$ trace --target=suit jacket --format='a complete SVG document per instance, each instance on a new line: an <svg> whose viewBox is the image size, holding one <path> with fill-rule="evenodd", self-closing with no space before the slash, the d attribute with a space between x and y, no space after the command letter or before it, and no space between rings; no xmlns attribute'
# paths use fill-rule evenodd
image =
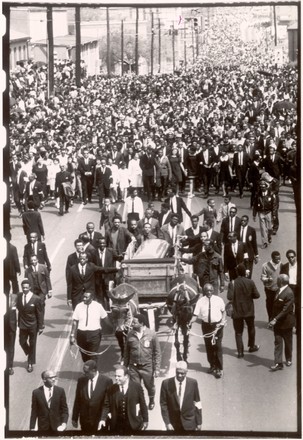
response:
<svg viewBox="0 0 303 440"><path fill-rule="evenodd" d="M220 232L221 232L223 240L224 245L225 244L229 242L228 238L229 228L229 223L230 217L227 217L222 220ZM237 237L239 240L240 236L240 232L241 220L240 218L236 216L235 219L234 230L237 234Z"/></svg>
<svg viewBox="0 0 303 440"><path fill-rule="evenodd" d="M106 167L103 174L101 167L96 167L95 172L95 181L97 186L102 186L109 191L111 183L113 182L112 173L111 169L107 166Z"/></svg>
<svg viewBox="0 0 303 440"><path fill-rule="evenodd" d="M124 253L126 250L128 245L131 241L132 237L132 234L125 228L121 226L120 226L118 234L117 244L117 248L115 249L120 255ZM114 248L112 239L111 234L111 230L108 230L105 235L107 247L112 248Z"/></svg>
<svg viewBox="0 0 303 440"><path fill-rule="evenodd" d="M59 426L63 423L67 423L69 414L67 405L65 392L63 388L56 386L53 387L53 391L51 400L49 408L47 401L45 397L43 386L41 386L33 391L32 396L32 402L30 420L30 429L35 429L36 420L38 420L38 431L57 431L58 426Z"/></svg>
<svg viewBox="0 0 303 440"><path fill-rule="evenodd" d="M56 195L57 193L59 197L65 197L65 194L64 189L62 184L67 182L72 183L73 178L72 177L71 173L67 171L61 171L57 173L56 172L55 185L55 189Z"/></svg>
<svg viewBox="0 0 303 440"><path fill-rule="evenodd" d="M245 175L246 172L250 162L250 157L244 150L243 152L243 156L242 160L243 160L242 166L239 165L239 152L237 152L234 154L233 163L233 168L237 176L239 174Z"/></svg>
<svg viewBox="0 0 303 440"><path fill-rule="evenodd" d="M175 383L175 378L170 378L163 380L160 393L160 402L162 418L165 424L172 424L175 431L192 430L196 430L197 426L202 424L202 410L197 380L187 377L186 378L186 385L184 393L184 396L181 408L180 409L179 400Z"/></svg>
<svg viewBox="0 0 303 440"><path fill-rule="evenodd" d="M38 208L43 200L44 198L43 189L42 184L38 181L36 180L34 184L33 191L31 196L29 194L30 186L31 182L27 182L26 185L25 196L26 198L31 197L36 207Z"/></svg>
<svg viewBox="0 0 303 440"><path fill-rule="evenodd" d="M45 244L40 241L36 241L36 254L38 259L38 263L43 264L45 264L49 272L51 269L51 264L49 260ZM30 243L29 243L24 246L23 263L24 267L30 265L30 259L33 254L32 248Z"/></svg>
<svg viewBox="0 0 303 440"><path fill-rule="evenodd" d="M70 254L67 259L65 272L66 274L66 281L68 278L68 273L71 267L79 263L78 259L77 252L73 252L75 253ZM88 262L96 263L97 260L97 256L95 259L95 253L94 255L90 254L92 253L86 252L87 254Z"/></svg>
<svg viewBox="0 0 303 440"><path fill-rule="evenodd" d="M108 267L112 268L116 266L116 263L118 255L116 251L110 248L105 248L104 253L105 251L104 259L104 263L103 265L100 256L99 250L97 250L97 260L96 264L99 266L103 266L104 268ZM100 284L101 280L103 279L106 285L110 281L115 279L115 277L114 273L106 274L102 274L97 272L96 275L96 280L97 284Z"/></svg>
<svg viewBox="0 0 303 440"><path fill-rule="evenodd" d="M206 164L204 156L203 151L201 151L196 155L199 166L200 167L208 169L212 167L213 164L216 160L216 155L214 151L215 150L209 149L208 152L208 165Z"/></svg>
<svg viewBox="0 0 303 440"><path fill-rule="evenodd" d="M164 215L161 211L158 218L160 229L165 223L166 224L170 223L172 213L170 211L168 214L164 222L164 223L163 225L163 219Z"/></svg>
<svg viewBox="0 0 303 440"><path fill-rule="evenodd" d="M87 178L94 179L95 163L94 159L89 158L88 163L89 164L85 164L85 162L84 158L79 158L78 161L78 169L81 175L81 178ZM86 172L90 172L92 174L87 176L86 177L85 172Z"/></svg>
<svg viewBox="0 0 303 440"><path fill-rule="evenodd" d="M33 294L31 299L27 303L25 306L23 303L23 296L22 292L17 294L17 301L16 306L18 310L18 325L20 329L26 329L35 328L40 330L44 328L43 313L41 301L39 296Z"/></svg>
<svg viewBox="0 0 303 440"><path fill-rule="evenodd" d="M97 432L99 423L101 419L102 410L107 389L113 384L112 380L106 376L99 374L91 399L88 395L88 378L82 376L78 379L77 384L72 415L72 420L77 422L79 417L80 419L81 430L86 431Z"/></svg>
<svg viewBox="0 0 303 440"><path fill-rule="evenodd" d="M159 238L166 240L170 245L174 245L173 244L171 237L169 233L169 224L166 224L160 228L160 236ZM182 225L178 224L175 226L176 230L176 235L185 235L184 228Z"/></svg>
<svg viewBox="0 0 303 440"><path fill-rule="evenodd" d="M271 320L275 318L277 321L273 329L288 329L294 327L295 323L294 308L294 295L292 289L288 286L280 293L278 293L281 290L279 289L274 300Z"/></svg>
<svg viewBox="0 0 303 440"><path fill-rule="evenodd" d="M105 206L102 207L101 212L99 228L100 229L104 226L106 230L107 227L111 228L113 224L113 220L114 216L119 215L121 219L121 217L115 207L111 205L109 211L107 211Z"/></svg>
<svg viewBox="0 0 303 440"><path fill-rule="evenodd" d="M128 384L128 388L126 397L127 401L127 412L128 420L133 431L140 431L143 422L148 422L148 412L144 397L144 392L142 386L138 383L130 380ZM118 384L113 384L108 390L106 396L102 413L102 420L106 420L107 416L109 412L111 413L110 428L113 432L120 428L117 424L118 414L118 403L119 399L120 391ZM140 409L139 414L137 411L138 405Z"/></svg>
<svg viewBox="0 0 303 440"><path fill-rule="evenodd" d="M229 283L228 287L227 296L228 300L232 301L233 305L233 319L241 318L250 317L255 315L254 304L253 300L260 297L260 293L259 293L253 280L246 278L247 277L238 276L236 279Z"/></svg>
<svg viewBox="0 0 303 440"><path fill-rule="evenodd" d="M200 242L200 236L202 231L204 231L203 227L202 226L198 226L198 230L199 230L198 234L194 234L193 228L191 227L185 230L185 234L190 238L198 238Z"/></svg>
<svg viewBox="0 0 303 440"><path fill-rule="evenodd" d="M181 197L177 196L176 197L177 213L179 216L179 222L182 223L183 221L183 209L186 213L190 218L192 214L191 213L187 207L184 201ZM171 198L169 197L165 199L165 202L169 204L170 208L171 206ZM171 207L171 211L173 214L173 211Z"/></svg>
<svg viewBox="0 0 303 440"><path fill-rule="evenodd" d="M17 273L21 274L19 259L16 247L10 243L8 243L7 251L7 255L5 259L4 260L4 275L12 279L16 277Z"/></svg>
<svg viewBox="0 0 303 440"><path fill-rule="evenodd" d="M91 244L96 250L97 247L97 243L100 238L103 238L102 234L100 232L94 231L93 234L93 236ZM86 231L80 234L79 235L79 239L82 239L83 235L84 236L89 238L89 233Z"/></svg>
<svg viewBox="0 0 303 440"><path fill-rule="evenodd" d="M143 154L140 158L140 166L142 169L143 176L154 176L155 171L156 163L155 159L153 155L148 156L147 154Z"/></svg>
<svg viewBox="0 0 303 440"><path fill-rule="evenodd" d="M269 173L273 178L279 179L281 174L283 170L283 162L284 162L280 155L277 153L275 153L275 157L273 162L268 155L263 161L261 165L264 167L265 171Z"/></svg>
<svg viewBox="0 0 303 440"><path fill-rule="evenodd" d="M40 212L34 211L35 210L31 210L24 212L22 215L22 220L24 233L29 239L29 234L32 232L36 232L38 235L38 240L41 240L41 236L45 236L44 229L42 219Z"/></svg>
<svg viewBox="0 0 303 440"><path fill-rule="evenodd" d="M238 241L238 247L237 251L236 256L234 256L231 243L230 242L225 244L224 249L224 271L226 272L235 269L238 264L245 262L245 254L248 254L246 244L243 243Z"/></svg>
<svg viewBox="0 0 303 440"><path fill-rule="evenodd" d="M44 264L39 264L38 262L37 267L37 278L38 284L42 293L46 296L49 290L52 290L52 287L48 269L47 268ZM30 265L25 271L25 278L28 278L30 285L32 291L34 287L34 274L33 267Z"/></svg>
<svg viewBox="0 0 303 440"><path fill-rule="evenodd" d="M250 226L247 226L246 240L245 241L246 246L248 254L249 260L250 262L253 261L255 256L258 255L258 249L257 245L256 232L254 228ZM241 227L240 229L240 235L241 233Z"/></svg>

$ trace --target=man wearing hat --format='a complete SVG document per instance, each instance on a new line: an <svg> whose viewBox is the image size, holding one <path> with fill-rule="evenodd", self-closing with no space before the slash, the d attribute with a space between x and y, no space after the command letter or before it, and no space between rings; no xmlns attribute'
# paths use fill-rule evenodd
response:
<svg viewBox="0 0 303 440"><path fill-rule="evenodd" d="M269 189L269 184L264 180L260 180L259 186L259 190L255 198L253 206L253 220L256 221L256 215L258 214L260 225L261 234L262 242L262 249L267 248L269 242L271 244L272 226L272 221L275 221L277 214L277 203L275 194L271 193Z"/></svg>
<svg viewBox="0 0 303 440"><path fill-rule="evenodd" d="M127 336L125 352L124 353L124 363L125 367L128 367L131 380L139 383L143 382L148 392L149 398L149 410L153 409L155 405L155 387L154 378L158 376L160 372L161 352L158 338L155 332L147 327L147 319L144 315L139 313L134 315L132 323L132 329Z"/></svg>

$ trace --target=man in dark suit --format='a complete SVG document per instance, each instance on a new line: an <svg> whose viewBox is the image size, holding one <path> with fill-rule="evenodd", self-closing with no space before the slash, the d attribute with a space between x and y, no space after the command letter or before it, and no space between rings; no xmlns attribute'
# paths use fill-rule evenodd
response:
<svg viewBox="0 0 303 440"><path fill-rule="evenodd" d="M199 226L199 217L198 215L195 215L191 216L191 222L192 226L189 228L185 230L185 235L186 233L187 237L192 238L196 237L199 242L201 233L203 230L202 226Z"/></svg>
<svg viewBox="0 0 303 440"><path fill-rule="evenodd" d="M187 207L184 201L181 197L177 196L176 195L176 190L172 188L169 188L167 192L169 197L165 199L165 204L166 202L169 206L172 213L176 213L178 214L180 223L184 222L183 221L183 211L185 211L188 216L191 217L191 213Z"/></svg>
<svg viewBox="0 0 303 440"><path fill-rule="evenodd" d="M71 173L66 170L66 165L62 163L60 165L60 172L56 173L55 184L55 192L57 197L59 197L59 215L64 215L63 206L65 209L65 213L69 212L70 203L72 196L72 190L71 186L73 179Z"/></svg>
<svg viewBox="0 0 303 440"><path fill-rule="evenodd" d="M286 274L289 278L289 286L292 290L294 294L295 311L296 323L295 325L296 329L296 333L300 335L301 323L301 307L300 309L301 304L300 285L298 268L296 252L290 249L286 253L286 257L289 261L286 263L281 265L281 274Z"/></svg>
<svg viewBox="0 0 303 440"><path fill-rule="evenodd" d="M84 376L81 376L78 380L73 407L72 418L72 424L76 429L78 426L78 421L79 419L82 433L86 435L96 435L101 429L101 416L107 389L113 384L112 380L106 376L100 374L97 368L96 360L89 360L84 363L83 368Z"/></svg>
<svg viewBox="0 0 303 440"><path fill-rule="evenodd" d="M275 364L271 367L271 371L283 370L283 364L282 360L283 354L283 346L284 344L286 365L289 368L292 364L292 348L293 328L295 324L295 319L293 311L294 301L294 295L292 290L289 286L289 277L285 274L280 274L278 277L277 282L279 289L275 297L273 305L272 315L269 323L269 327L274 329L275 344L274 359Z"/></svg>
<svg viewBox="0 0 303 440"><path fill-rule="evenodd" d="M83 152L83 157L78 159L78 169L80 173L81 177L82 188L83 194L83 204L86 205L87 201L91 203L93 186L94 181L95 163L94 159L89 158L89 151L85 148Z"/></svg>
<svg viewBox="0 0 303 440"><path fill-rule="evenodd" d="M88 262L87 255L86 253L80 253L79 258L78 264L73 265L68 272L67 287L67 303L70 307L72 304L73 311L77 305L82 301L82 295L84 291L88 291L95 294L96 290L96 280L95 273L99 271L105 273L112 273L117 272L117 268L106 268L98 266L93 263Z"/></svg>
<svg viewBox="0 0 303 440"><path fill-rule="evenodd" d="M201 430L202 426L202 408L197 380L187 377L187 363L184 361L179 361L176 365L176 373L175 377L164 379L161 385L160 398L161 414L167 430L174 430L177 434L187 431L194 431Z"/></svg>
<svg viewBox="0 0 303 440"><path fill-rule="evenodd" d="M22 216L22 221L24 234L28 237L26 238L29 239L29 234L32 232L36 232L38 235L38 240L40 241L42 237L44 241L45 237L45 234L42 220L40 212L35 211L35 206L33 201L29 201L27 206L28 210L23 213Z"/></svg>
<svg viewBox="0 0 303 440"><path fill-rule="evenodd" d="M274 178L279 180L281 175L282 175L283 169L283 164L284 162L280 155L275 150L274 146L272 145L271 144L268 148L268 153L264 160L263 160L261 164L265 171L269 173Z"/></svg>
<svg viewBox="0 0 303 440"><path fill-rule="evenodd" d="M16 247L10 243L11 235L9 231L7 247L7 254L4 260L4 267L3 265L4 273L4 292L7 296L10 292L11 287L14 294L19 293L18 275L22 274L21 273L19 259Z"/></svg>
<svg viewBox="0 0 303 440"><path fill-rule="evenodd" d="M7 356L7 367L9 375L13 375L14 373L13 366L15 350L15 345L17 326L17 315L16 310L17 294L11 292L8 296L8 307L5 315L4 316L4 348L6 352Z"/></svg>
<svg viewBox="0 0 303 440"><path fill-rule="evenodd" d="M110 386L107 391L101 417L101 424L105 427L105 422L109 413L111 413L110 424L110 432L119 435L131 435L143 430L146 430L148 426L148 412L145 400L142 386L138 383L130 380L128 371L125 366L117 366L115 372L116 383Z"/></svg>
<svg viewBox="0 0 303 440"><path fill-rule="evenodd" d="M174 213L173 213L171 217L170 223L166 224L160 228L160 233L159 238L163 239L169 243L170 247L169 256L172 256L174 253L174 247L177 242L178 238L178 236L183 236L185 235L184 228L179 222L179 218L178 214Z"/></svg>
<svg viewBox="0 0 303 440"><path fill-rule="evenodd" d="M118 151L117 145L114 144L112 147L112 150L109 157L112 159L113 163L114 164L118 166L120 169L121 163L123 160L123 153L120 152L122 151Z"/></svg>
<svg viewBox="0 0 303 440"><path fill-rule="evenodd" d="M250 159L249 155L244 151L243 150L243 145L239 144L238 147L238 151L234 154L233 163L233 170L235 174L238 181L240 198L243 198L243 190L245 183L246 175L248 167L249 167Z"/></svg>
<svg viewBox="0 0 303 440"><path fill-rule="evenodd" d="M38 263L46 265L47 268L50 273L51 269L51 265L47 252L45 243L38 241L38 234L34 232L33 232L29 234L29 243L27 243L24 247L23 261L24 269L28 268L30 264L30 260L33 255L36 255L38 259Z"/></svg>
<svg viewBox="0 0 303 440"><path fill-rule="evenodd" d="M248 345L250 353L258 351L260 346L255 344L255 325L254 321L255 317L254 303L253 300L259 298L260 294L258 291L254 282L245 276L246 272L245 265L241 263L236 267L237 274L237 278L231 282L230 282L228 286L227 299L233 303L233 325L235 333L235 337L238 354L239 359L244 357L244 347L242 338L244 327L244 322L246 322L248 334Z"/></svg>
<svg viewBox="0 0 303 440"><path fill-rule="evenodd" d="M102 234L100 232L96 232L95 229L95 224L92 222L88 222L86 225L86 231L80 234L79 235L79 239L83 239L83 237L88 237L90 243L95 249L97 248L97 244L99 239L102 238Z"/></svg>
<svg viewBox="0 0 303 440"><path fill-rule="evenodd" d="M36 174L33 173L29 175L29 180L26 184L25 195L26 205L28 208L28 203L32 200L34 204L34 208L36 211L40 208L43 208L44 204L44 196L42 184L38 181L37 182L37 178Z"/></svg>
<svg viewBox="0 0 303 440"><path fill-rule="evenodd" d="M111 205L111 203L110 198L106 197L105 199L104 197L104 204L100 211L101 212L99 228L101 230L103 226L104 228L104 234L112 227L113 223L113 219L115 216L119 216L119 214L115 207L116 206Z"/></svg>
<svg viewBox="0 0 303 440"><path fill-rule="evenodd" d="M213 173L213 165L215 162L215 154L213 150L209 149L207 145L205 144L203 145L202 146L202 151L199 152L196 157L197 157L197 161L199 165L199 173L202 177L204 188L204 196L206 199L209 195L209 189Z"/></svg>
<svg viewBox="0 0 303 440"><path fill-rule="evenodd" d="M38 259L36 255L32 255L30 259L30 265L25 271L25 276L28 280L30 284L31 291L40 298L43 312L43 318L45 313L45 302L46 298L52 298L52 287L48 269L45 265L38 263Z"/></svg>
<svg viewBox="0 0 303 440"><path fill-rule="evenodd" d="M151 233L157 237L158 239L159 237L159 229L160 231L159 221L156 219L152 217L153 211L152 213L152 209L148 208L145 211L145 216L141 219L138 221L137 226L141 234L143 233L143 228L145 223L149 223L151 226Z"/></svg>
<svg viewBox="0 0 303 440"><path fill-rule="evenodd" d="M11 172L10 176L12 181L12 185L14 201L18 210L20 214L24 211L24 200L26 188L27 177L27 173L23 170L21 168L21 163L17 162L15 170L15 172Z"/></svg>
<svg viewBox="0 0 303 440"><path fill-rule="evenodd" d="M116 215L113 219L113 227L107 231L105 236L106 240L107 247L114 249L119 255L123 255L125 253L128 246L131 241L135 241L134 236L125 228L121 224L121 217Z"/></svg>
<svg viewBox="0 0 303 440"><path fill-rule="evenodd" d="M203 222L203 227L206 231L209 239L213 241L214 245L214 250L220 255L222 255L222 237L220 232L214 231L213 227L213 223L211 219L208 219Z"/></svg>
<svg viewBox="0 0 303 440"><path fill-rule="evenodd" d="M234 280L237 277L236 268L240 263L244 263L247 270L248 269L247 265L248 261L248 254L246 244L242 243L243 242L238 241L236 232L230 232L228 236L229 241L224 247L224 272L229 274L230 280Z"/></svg>
<svg viewBox="0 0 303 440"><path fill-rule="evenodd" d="M250 218L246 215L241 216L240 238L240 242L245 243L246 245L248 255L247 268L249 272L248 278L252 278L253 265L258 263L259 258L258 251L256 235L256 232L254 228L248 225L249 219Z"/></svg>
<svg viewBox="0 0 303 440"><path fill-rule="evenodd" d="M224 245L225 244L229 243L228 237L229 233L235 231L237 235L238 239L239 238L241 222L240 217L236 216L237 212L237 208L234 206L230 208L228 217L227 217L222 220L220 232L222 235Z"/></svg>
<svg viewBox="0 0 303 440"><path fill-rule="evenodd" d="M97 265L106 268L111 268L116 266L116 263L119 259L117 252L110 248L106 247L106 240L103 236L97 240ZM96 297L97 301L101 303L105 309L105 310L109 310L109 296L108 298L109 285L112 280L115 284L115 276L113 273L107 274L101 274L97 272L96 275Z"/></svg>
<svg viewBox="0 0 303 440"><path fill-rule="evenodd" d="M36 350L37 334L42 334L44 327L44 323L42 306L40 298L32 293L30 290L30 285L28 280L24 279L21 284L22 288L22 292L18 293L16 305L18 312L19 340L20 345L28 358L28 363L27 372L33 372L33 366L36 362Z"/></svg>
<svg viewBox="0 0 303 440"><path fill-rule="evenodd" d="M106 164L106 158L100 158L102 159L96 158L95 178L95 182L98 190L99 202L99 207L101 211L103 205L104 199L110 197L110 189L113 182L112 171Z"/></svg>
<svg viewBox="0 0 303 440"><path fill-rule="evenodd" d="M142 173L144 189L146 191L147 195L148 202L149 202L153 199L154 199L155 188L154 183L156 167L156 162L153 154L152 153L152 149L148 146L147 152L141 155L140 160L140 166L142 170Z"/></svg>
<svg viewBox="0 0 303 440"><path fill-rule="evenodd" d="M59 431L63 431L66 429L69 413L64 389L55 385L56 377L55 373L50 370L45 370L41 375L44 385L34 390L32 394L32 400L30 420L30 430L35 430L36 421L38 421L38 432L42 435L53 435Z"/></svg>
<svg viewBox="0 0 303 440"><path fill-rule="evenodd" d="M161 204L161 209L158 220L160 228L166 224L170 222L172 213L171 212L169 203L165 203L165 202Z"/></svg>

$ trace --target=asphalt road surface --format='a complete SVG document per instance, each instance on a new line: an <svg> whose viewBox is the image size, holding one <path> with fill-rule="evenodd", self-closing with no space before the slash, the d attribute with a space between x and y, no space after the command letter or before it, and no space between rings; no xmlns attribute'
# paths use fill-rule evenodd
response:
<svg viewBox="0 0 303 440"><path fill-rule="evenodd" d="M297 249L296 230L296 215L291 186L281 186L280 197L280 228L271 245L265 250L259 249L259 262L254 268L253 277L262 297L255 301L256 317L256 343L261 345L260 351L251 354L246 351L243 359L238 359L237 355L232 320L228 318L223 337L224 367L224 376L220 380L207 373L208 365L199 322L194 323L190 340L189 368L188 376L198 379L203 411L203 431L201 435L225 436L241 432L243 436L249 437L253 433L273 433L273 437L279 437L283 432L295 437L300 419L298 404L299 378L299 366L297 360L298 343L297 335L293 335L294 345L293 365L281 371L271 372L269 367L273 364L274 338L272 330L268 329L264 290L260 278L262 264L270 259L271 251L276 250L281 252L282 262L286 262L285 252L289 249ZM9 432L15 432L19 438L29 427L29 422L32 390L42 384L40 373L46 369L54 369L58 374L58 385L63 386L66 392L70 414L67 429L72 430L71 415L77 378L82 373L82 362L80 354L69 347L69 339L72 311L66 304L65 264L68 255L74 251L73 242L84 229L87 221L94 221L98 231L100 213L95 195L95 203L84 205L76 202L69 213L60 218L53 203L49 202L43 210L42 214L46 235L46 244L52 264L51 278L53 286L53 297L47 300L44 333L38 337L37 348L37 363L32 374L26 371L27 364L25 356L19 345L17 333L14 368L15 374L6 378L6 405L7 410L6 425ZM163 379L174 374L176 360L172 334L168 316L161 319L159 331L159 337L162 351L161 374L156 380L156 406L149 414L149 430L164 430L159 403L159 390ZM113 365L119 363L120 355L116 340L105 328L101 349L108 349L99 359L99 370L113 378ZM26 242L21 223L16 210L11 211L12 243L16 245L22 262L23 248ZM261 242L258 222L253 223L251 210L247 208L249 204L249 193L242 200L234 194L233 199L238 208L238 215L248 214L250 218L249 224L256 227L259 247ZM185 199L192 213L197 212L207 203L202 197L197 196ZM223 201L222 196L215 196L216 208ZM155 208L160 210L160 202L155 202ZM245 329L244 340L246 346L247 334ZM226 303L226 290L222 295ZM186 215L186 224L190 223ZM117 207L122 211L122 204Z"/></svg>

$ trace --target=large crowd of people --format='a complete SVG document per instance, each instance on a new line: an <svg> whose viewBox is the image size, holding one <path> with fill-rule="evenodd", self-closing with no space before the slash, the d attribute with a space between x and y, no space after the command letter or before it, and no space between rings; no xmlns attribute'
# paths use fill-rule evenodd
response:
<svg viewBox="0 0 303 440"><path fill-rule="evenodd" d="M52 296L51 267L44 241L43 210L46 205L62 216L69 213L77 202L100 211L99 233L92 222L87 223L85 231L75 238L75 252L68 256L66 265L67 303L73 310L72 344L77 343L82 350L85 378L78 381L73 413L73 426L78 427L78 417L84 433L95 434L107 426L107 414L112 413L111 430L121 434L121 425L130 434L148 427L148 412L155 407L154 379L157 375L161 358L156 334L148 329L143 314L135 315L135 325L128 336L122 365L115 370L116 384L98 374L95 361L102 334L100 320L107 319L110 306L110 283L119 283L121 261L147 240L163 239L168 243L168 255L173 257L177 240L182 261L190 264L203 294L196 307L193 318L202 317L202 334L220 327L215 345L205 338L210 373L219 379L223 376L222 338L226 314L224 302L220 295L228 283L228 298L234 306L233 322L238 358L244 357L242 336L245 322L249 332L249 352L259 351L255 339L253 300L260 296L253 280L253 267L259 258L255 227L250 226L248 215L237 217L237 200L247 194L254 221L259 220L263 250L270 246L279 228L279 190L282 185L292 185L295 205L298 209L300 194L297 160L297 125L298 73L296 68L286 65L279 68L269 60L261 61L254 53L253 46L243 48L226 63L206 57L189 69L155 76L83 77L80 89L75 86L74 65L71 61L58 62L55 67L54 92L47 96L47 67L26 61L10 73L9 178L11 210L18 209L27 241L23 256L25 277L19 290L18 276L21 272L16 248L10 242L6 263L5 293L9 296L9 324L6 335L8 373L12 375L16 332L16 307L19 315L20 344L28 359L27 372L33 372L37 337L44 329L45 299ZM296 251L287 250L288 263L282 265L279 252L273 251L269 262L263 264L261 280L264 284L269 325L275 329L275 359L271 371L282 370L283 340L287 367L292 364L292 328L300 326ZM202 413L197 382L187 377L187 364L178 362L175 379L167 379L162 383L160 405L166 429L178 431L201 429ZM55 373L46 369L42 375L44 388L34 392L30 429L34 429L37 417L40 430L57 431L66 429L68 413L64 392L54 386ZM48 396L49 408L57 402L57 422L41 424L39 409L43 395ZM190 192L206 199L198 213L190 213L182 197L186 195ZM151 400L147 409L140 383L142 379ZM213 195L223 195L222 205L216 207ZM161 212L154 210L154 200L161 201ZM217 34L216 55L223 35ZM191 226L184 228L185 215L190 218ZM115 206L120 201L124 211L120 214ZM182 411L171 400L174 393ZM89 305L95 311L88 319ZM183 415L190 413L191 421Z"/></svg>

